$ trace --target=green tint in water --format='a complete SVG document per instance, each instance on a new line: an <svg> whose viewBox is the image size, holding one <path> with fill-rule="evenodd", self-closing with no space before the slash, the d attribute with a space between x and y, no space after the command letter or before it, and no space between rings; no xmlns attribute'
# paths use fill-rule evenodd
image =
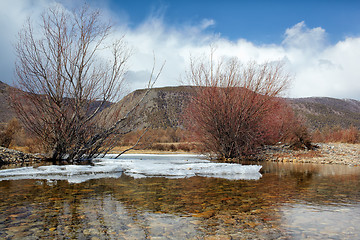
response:
<svg viewBox="0 0 360 240"><path fill-rule="evenodd" d="M77 184L70 184L66 181L27 180L7 181L0 182L0 239L154 239L203 239L213 235L219 239L301 239L306 238L317 239L360 239L360 231L357 227L360 223L360 168L355 167L302 164L303 165L289 164L263 163L263 176L260 180L252 181L197 177L180 179L152 178L135 179L124 175L117 179L99 179Z"/></svg>

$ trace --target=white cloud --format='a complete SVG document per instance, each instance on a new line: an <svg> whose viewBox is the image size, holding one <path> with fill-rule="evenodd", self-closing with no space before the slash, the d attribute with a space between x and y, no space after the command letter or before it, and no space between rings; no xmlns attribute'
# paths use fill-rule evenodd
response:
<svg viewBox="0 0 360 240"><path fill-rule="evenodd" d="M0 57L0 70L1 74L0 81L11 83L13 79L13 75L14 67L15 56L13 46L16 41L18 32L25 22L26 19L32 15L38 15L47 4L45 0L32 1L22 0L15 0L11 1L0 1Z"/></svg>
<svg viewBox="0 0 360 240"><path fill-rule="evenodd" d="M214 26L215 25L215 21L212 19L203 19L201 23L201 29L205 30L206 29L211 26Z"/></svg>
<svg viewBox="0 0 360 240"><path fill-rule="evenodd" d="M321 46L323 48L318 48L315 41L318 37L314 37L314 47L310 49L312 54L309 54L309 46L305 43L306 46L302 47L300 46L297 50L287 49L287 56L293 60L289 63L296 74L296 78L293 85L292 94L294 96L328 96L342 98L353 98L360 99L360 71L356 70L358 69L357 63L360 57L360 38L348 38L334 45Z"/></svg>
<svg viewBox="0 0 360 240"><path fill-rule="evenodd" d="M357 64L360 57L360 38L348 38L343 41L333 45L328 44L326 40L326 31L319 27L311 29L301 22L285 30L284 39L281 44L257 45L245 39L233 41L214 35L209 34L203 31L203 25L185 27L181 29L174 29L165 25L163 21L156 21L152 19L135 29L128 29L127 39L135 48L137 53L132 60L132 66L135 71L143 71L150 68L153 50L159 59L167 61L166 67L156 86L179 85L179 75L185 72L190 54L194 55L201 54L209 50L209 44L217 45L217 54L225 56L237 56L243 61L256 61L261 62L283 60L287 63L287 68L295 77L289 93L289 97L327 96L331 97L360 99L360 73L357 69Z"/></svg>
<svg viewBox="0 0 360 240"><path fill-rule="evenodd" d="M286 30L284 35L285 37L282 44L286 45L291 48L312 49L321 49L324 45L324 43L326 39L326 34L325 30L320 27L315 28L311 29L307 28L304 21L298 23L292 27L287 29Z"/></svg>
<svg viewBox="0 0 360 240"><path fill-rule="evenodd" d="M203 53L209 50L209 45L214 43L217 47L217 54L227 56L237 56L243 61L255 60L261 62L279 60L283 60L287 63L287 67L295 77L289 97L322 96L360 99L360 73L358 66L360 55L360 38L347 38L335 44L328 43L326 30L320 27L308 28L304 22L300 22L289 28L284 30L284 38L281 44L258 45L245 39L240 39L232 41L222 37L218 34L210 34L208 29L216 23L211 19L205 19L194 25L185 25L181 27L168 26L161 17L150 17L143 23L135 28L129 28L126 21L121 21L122 25L115 26L115 35L121 36L126 32L126 39L134 50L134 54L129 64L131 75L129 86L133 88L140 88L145 86L148 79L144 79L150 72L153 62L153 53L155 53L158 67L166 60L166 65L156 86L180 85L179 77L186 69L190 54L195 55ZM9 35L16 34L26 17L20 17L32 13L39 14L49 2L44 0L31 1L31 6L24 0L17 3L11 2L12 4L0 3L0 28L2 36L2 42L15 39ZM14 59L13 51L9 51L11 44L0 44L0 52L5 54L0 55L0 63L3 64L9 61L3 59ZM113 15L109 9L105 9L105 14Z"/></svg>

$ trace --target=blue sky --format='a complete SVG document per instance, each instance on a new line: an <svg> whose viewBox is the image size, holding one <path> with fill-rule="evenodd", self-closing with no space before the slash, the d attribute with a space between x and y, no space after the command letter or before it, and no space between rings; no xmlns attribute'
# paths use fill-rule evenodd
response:
<svg viewBox="0 0 360 240"><path fill-rule="evenodd" d="M189 55L199 55L209 50L209 45L216 45L218 57L238 57L242 62L253 61L259 62L272 61L283 61L286 65L286 69L293 77L292 85L286 95L290 97L302 97L319 96L360 99L360 1L343 0L293 1L176 1L154 0L144 1L88 0L90 7L100 9L104 17L110 19L114 26L114 38L125 34L125 39L135 52L129 63L128 84L128 91L145 87L153 62L153 53L155 53L158 65L166 61L164 71L155 86L159 87L180 85L189 63ZM82 1L62 0L2 0L0 4L0 80L11 83L14 78L14 64L15 58L13 45L17 40L16 35L27 17L38 19L41 13L51 5L58 4L70 10L82 4Z"/></svg>
<svg viewBox="0 0 360 240"><path fill-rule="evenodd" d="M159 0L155 1L122 1L113 0L100 3L97 0L90 3L111 9L114 13L125 14L130 26L135 27L145 21L151 16L160 17L169 25L176 27L180 27L187 24L195 24L205 19L213 20L215 24L206 31L220 34L223 37L233 40L240 38L244 38L250 41L260 44L281 43L285 29L286 29L304 20L309 28L317 27L321 27L327 30L328 40L332 43L343 39L349 36L358 36L360 32L360 1L336 0L323 0L311 1L307 0L299 1L258 1L254 0L238 1L196 1L192 0L174 1L164 1Z"/></svg>

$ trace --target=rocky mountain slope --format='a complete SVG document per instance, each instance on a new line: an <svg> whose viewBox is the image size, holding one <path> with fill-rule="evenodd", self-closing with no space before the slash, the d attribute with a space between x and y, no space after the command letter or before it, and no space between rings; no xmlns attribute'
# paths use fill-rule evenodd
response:
<svg viewBox="0 0 360 240"><path fill-rule="evenodd" d="M136 115L131 119L131 123L138 129L150 125L155 128L178 127L182 125L182 112L187 103L194 92L192 87L188 86L181 86L177 87L152 88L136 109ZM304 117L308 123L309 127L313 129L320 128L327 126L332 127L336 126L345 127L355 126L360 128L360 101L346 99L324 98L315 97L311 98L295 98L287 99L298 114ZM146 90L136 90L123 98L120 102L113 104L109 104L109 108L105 111L115 112L118 111L123 114L136 105L143 96ZM16 115L10 106L9 91L9 86L0 81L0 124L8 121Z"/></svg>
<svg viewBox="0 0 360 240"><path fill-rule="evenodd" d="M183 110L193 93L193 88L188 86L182 86L178 87L172 87L156 88L152 89L146 94L146 90L137 90L127 95L123 99L106 110L111 114L119 110L121 117L140 102L140 104L136 107L135 114L130 121L131 125L135 126L136 129L140 129L149 126L156 128L178 127L182 125L182 114Z"/></svg>
<svg viewBox="0 0 360 240"><path fill-rule="evenodd" d="M360 101L349 99L339 99L323 97L319 98L311 97L313 98L301 98L289 99L290 102L293 108L297 113L305 118L310 128L315 129L319 129L323 128L327 126L332 127L338 126L340 127L347 128L351 126L355 126L360 128Z"/></svg>

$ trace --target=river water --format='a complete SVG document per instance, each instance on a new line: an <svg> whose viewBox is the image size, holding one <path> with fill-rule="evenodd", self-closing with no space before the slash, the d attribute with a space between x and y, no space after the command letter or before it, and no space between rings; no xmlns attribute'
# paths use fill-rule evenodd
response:
<svg viewBox="0 0 360 240"><path fill-rule="evenodd" d="M135 155L128 155L121 164L111 159L100 160L95 166L73 167L28 168L9 173L0 170L0 239L238 239L360 239L360 167L352 167L336 165L294 164L264 162L255 164L262 166L259 174L257 167L237 169L238 165L223 165L221 169L200 158L188 155L157 156ZM29 172L26 176L18 172Z"/></svg>

